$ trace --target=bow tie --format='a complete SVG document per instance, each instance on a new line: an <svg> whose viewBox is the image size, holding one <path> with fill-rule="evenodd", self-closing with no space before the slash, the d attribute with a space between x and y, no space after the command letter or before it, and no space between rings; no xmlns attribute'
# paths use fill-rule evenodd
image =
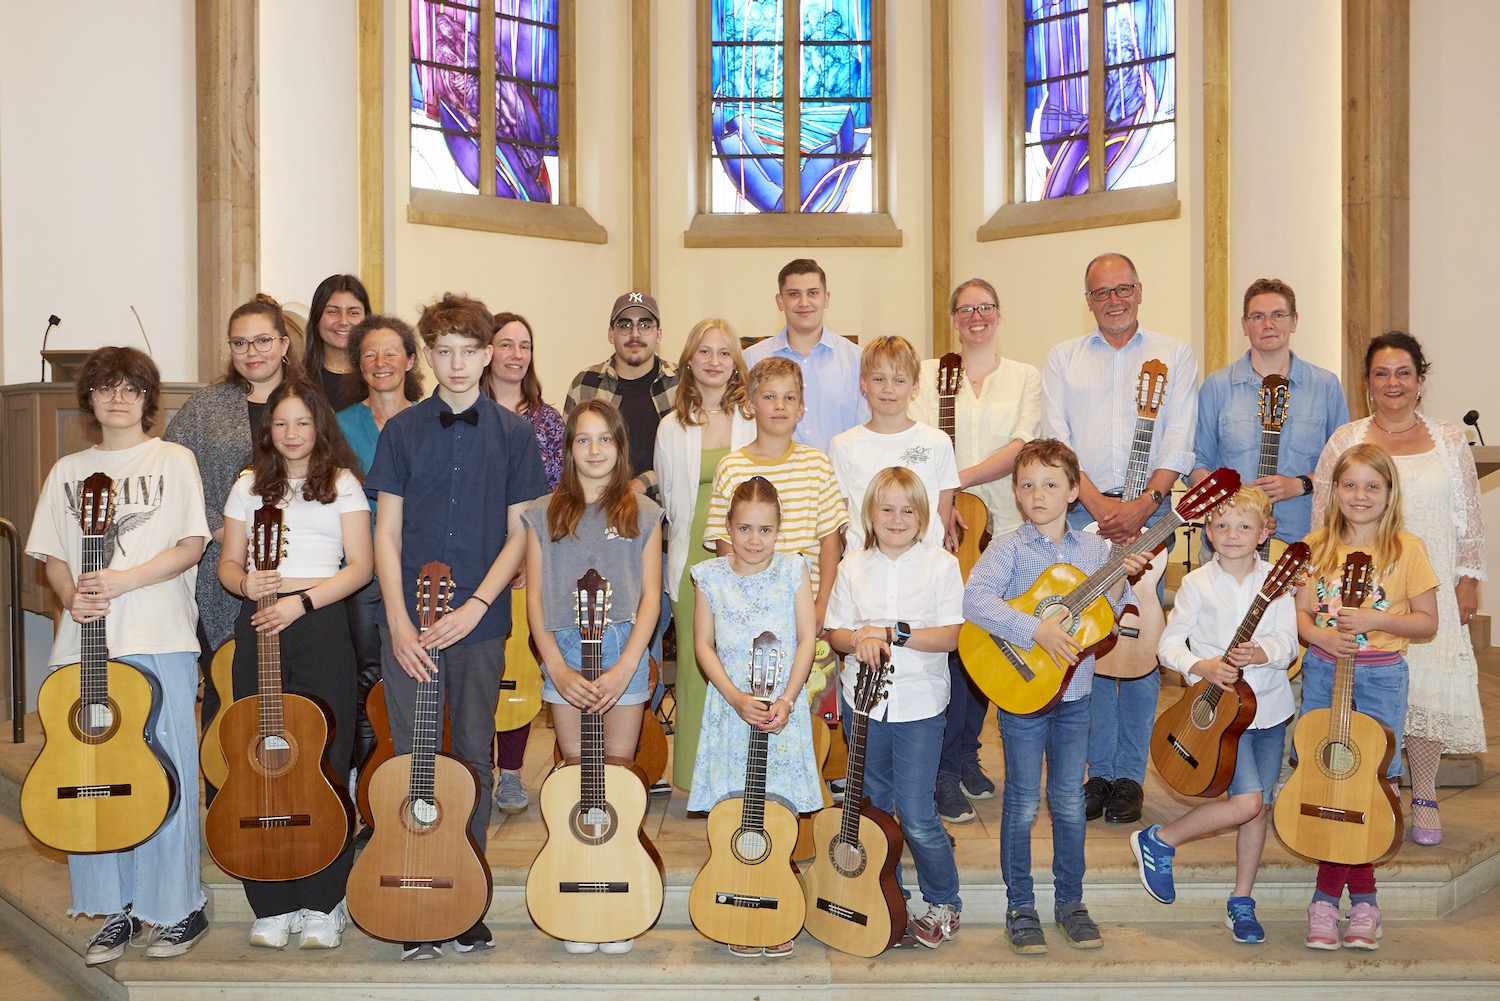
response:
<svg viewBox="0 0 1500 1001"><path fill-rule="evenodd" d="M459 421L477 427L479 420L477 408L470 408L462 413L456 414L450 411L439 412L440 424L445 428L449 428Z"/></svg>

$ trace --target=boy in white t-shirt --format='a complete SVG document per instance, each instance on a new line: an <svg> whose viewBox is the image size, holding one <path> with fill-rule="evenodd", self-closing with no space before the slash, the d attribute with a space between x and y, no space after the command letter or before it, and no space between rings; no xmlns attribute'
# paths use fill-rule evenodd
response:
<svg viewBox="0 0 1500 1001"><path fill-rule="evenodd" d="M926 489L929 506L936 516L930 519L922 539L940 547L959 480L953 444L944 432L908 417L908 407L917 394L920 363L913 346L902 336L881 336L865 347L860 364L860 390L871 410L871 420L833 437L829 456L851 517L845 538L850 552L864 547L864 531L859 517L868 486L881 469L901 465L913 471Z"/></svg>
<svg viewBox="0 0 1500 1001"><path fill-rule="evenodd" d="M200 871L196 694L198 682L195 587L197 566L209 537L198 466L190 450L148 435L160 409L160 376L152 359L134 348L104 347L93 352L83 364L76 383L77 402L90 427L101 432L101 444L60 458L44 483L25 552L45 564L46 579L64 607L48 662L50 671L81 662L82 625L103 619L109 659L132 665L153 681L158 709L150 740L175 770L177 796L159 830L143 843L124 851L68 855L72 897L69 915L106 916L85 948L85 963L94 966L120 957L145 922L160 928L145 954L156 959L185 954L207 931ZM98 472L111 478L114 506L104 538L103 569L84 573L79 501L84 481Z"/></svg>

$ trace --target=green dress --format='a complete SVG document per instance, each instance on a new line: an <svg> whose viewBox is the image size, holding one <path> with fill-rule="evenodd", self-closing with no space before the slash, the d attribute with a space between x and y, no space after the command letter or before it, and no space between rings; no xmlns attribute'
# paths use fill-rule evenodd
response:
<svg viewBox="0 0 1500 1001"><path fill-rule="evenodd" d="M699 481L689 541L690 549L680 582L677 600L673 602L673 614L677 632L677 662L675 688L676 703L673 748L673 784L684 790L690 790L694 768L708 682L697 666L694 644L695 587L690 571L695 565L715 556L714 552L703 547L700 541L704 536L715 474L719 464L733 449L726 447L701 451Z"/></svg>

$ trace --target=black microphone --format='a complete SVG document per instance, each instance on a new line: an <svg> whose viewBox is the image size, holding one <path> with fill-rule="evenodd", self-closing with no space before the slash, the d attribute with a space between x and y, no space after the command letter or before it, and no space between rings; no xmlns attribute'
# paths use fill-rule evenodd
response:
<svg viewBox="0 0 1500 1001"><path fill-rule="evenodd" d="M1463 418L1464 423L1474 427L1479 439L1479 445L1484 446L1485 442L1481 431L1478 424L1479 415L1477 410L1470 410Z"/></svg>
<svg viewBox="0 0 1500 1001"><path fill-rule="evenodd" d="M152 346L143 323L140 318L139 313L133 305L129 306L136 319L146 344L148 355L154 356L154 350Z"/></svg>
<svg viewBox="0 0 1500 1001"><path fill-rule="evenodd" d="M49 317L49 322L45 332L41 351L42 357L40 381L46 381L46 367L45 352L48 339L51 329L60 324L61 320L57 315L51 314Z"/></svg>

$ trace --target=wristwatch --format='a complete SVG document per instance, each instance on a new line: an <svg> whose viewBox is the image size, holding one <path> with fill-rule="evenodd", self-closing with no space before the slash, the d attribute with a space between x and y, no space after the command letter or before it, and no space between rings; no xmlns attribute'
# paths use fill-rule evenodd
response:
<svg viewBox="0 0 1500 1001"><path fill-rule="evenodd" d="M311 614L315 609L308 592L304 591L299 593L300 600L306 614Z"/></svg>
<svg viewBox="0 0 1500 1001"><path fill-rule="evenodd" d="M905 646L910 639L912 630L910 624L904 621L897 621L895 624L895 633L894 646Z"/></svg>
<svg viewBox="0 0 1500 1001"><path fill-rule="evenodd" d="M1165 495L1160 491L1154 488L1149 488L1146 493L1155 503L1160 504L1164 498Z"/></svg>
<svg viewBox="0 0 1500 1001"><path fill-rule="evenodd" d="M1305 495L1313 493L1313 483L1311 478L1307 475L1302 475L1297 477L1301 484Z"/></svg>

